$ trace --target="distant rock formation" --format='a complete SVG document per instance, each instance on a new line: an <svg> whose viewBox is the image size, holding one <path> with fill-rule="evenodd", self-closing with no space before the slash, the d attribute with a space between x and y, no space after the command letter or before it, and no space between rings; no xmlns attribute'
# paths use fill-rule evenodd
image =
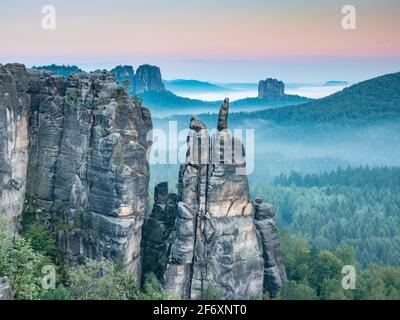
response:
<svg viewBox="0 0 400 320"><path fill-rule="evenodd" d="M125 88L128 93L131 93L134 81L134 75L135 75L133 67L129 65L119 65L112 69L110 72L114 74L119 84Z"/></svg>
<svg viewBox="0 0 400 320"><path fill-rule="evenodd" d="M0 66L0 171L0 214L6 214L17 229L25 200L32 201L40 217L56 235L58 245L65 251L67 259L74 261L83 256L94 258L102 256L122 262L134 276L140 277L141 262L140 251L142 225L147 209L147 196L149 176L149 165L145 156L151 144L145 139L152 125L149 111L130 98L122 87L117 84L113 74L104 71L72 74L67 79L47 72L28 70L21 64L9 64Z"/></svg>
<svg viewBox="0 0 400 320"><path fill-rule="evenodd" d="M229 107L229 100L225 99L220 111L218 122L218 131L211 136L202 121L195 116L191 120L186 163L181 166L178 181L178 195L174 197L173 206L176 218L174 225L163 223L162 219L171 219L171 212L164 209L168 192L165 184L158 187L153 213L148 219L149 229L156 229L155 233L159 235L157 242L161 244L160 237L167 239L168 248L161 248L155 256L168 255L168 265L164 261L161 269L165 271L163 285L170 298L189 299L207 298L210 292L226 299L243 299L260 298L263 292L268 291L273 297L280 288L286 277L279 250L279 244L275 221L270 212L266 213L265 205L261 203L254 205L250 198L248 182L245 172L246 167L244 149L241 141L233 137L227 128L227 119Z"/></svg>
<svg viewBox="0 0 400 320"><path fill-rule="evenodd" d="M51 72L52 73L63 76L64 78L68 78L68 76L72 74L77 73L83 72L83 70L79 68L75 65L59 65L51 64L53 65L41 66L33 66L32 69L43 71Z"/></svg>
<svg viewBox="0 0 400 320"><path fill-rule="evenodd" d="M133 84L133 93L138 94L145 92L158 92L165 91L165 87L162 81L161 72L159 67L149 65L145 64L147 65L142 65L138 68L134 77Z"/></svg>
<svg viewBox="0 0 400 320"><path fill-rule="evenodd" d="M13 296L11 287L7 279L5 278L0 278L0 300L13 300Z"/></svg>
<svg viewBox="0 0 400 320"><path fill-rule="evenodd" d="M282 97L285 95L284 92L284 83L275 79L267 78L266 80L262 80L259 82L258 93L258 98L262 99L267 98L265 99L270 99Z"/></svg>

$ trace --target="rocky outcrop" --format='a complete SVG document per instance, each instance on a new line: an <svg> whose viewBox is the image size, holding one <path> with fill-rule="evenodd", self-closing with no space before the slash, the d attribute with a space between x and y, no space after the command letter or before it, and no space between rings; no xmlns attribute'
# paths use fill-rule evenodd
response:
<svg viewBox="0 0 400 320"><path fill-rule="evenodd" d="M163 182L156 185L154 192L154 203L152 211L146 218L143 230L143 269L147 272L152 272L161 280L163 277L167 264L167 253L170 243L171 233L173 232L177 209L178 199L177 194L168 192L168 182Z"/></svg>
<svg viewBox="0 0 400 320"><path fill-rule="evenodd" d="M133 82L133 90L134 94L139 94L145 92L158 92L165 91L165 87L162 81L161 75L160 68L156 66L146 65L141 65L137 70Z"/></svg>
<svg viewBox="0 0 400 320"><path fill-rule="evenodd" d="M116 79L121 86L123 86L128 93L133 93L133 91L134 75L135 75L133 67L129 65L119 65L112 69L113 70L109 71L115 75Z"/></svg>
<svg viewBox="0 0 400 320"><path fill-rule="evenodd" d="M218 130L212 137L201 120L195 117L191 119L186 163L181 166L179 177L179 200L176 216L175 231L172 236L167 266L164 277L164 288L172 298L194 299L207 298L210 292L226 299L248 299L261 297L263 290L280 287L285 278L284 271L278 248L279 242L270 241L277 238L276 230L260 222L261 227L257 227L255 219L256 208L250 198L246 169L244 149L241 141L233 137L227 128L227 119L230 102L226 98L219 113ZM270 272L272 261L282 273ZM271 259L266 262L265 257ZM276 250L269 252L264 250Z"/></svg>
<svg viewBox="0 0 400 320"><path fill-rule="evenodd" d="M263 250L264 268L264 290L269 292L272 297L276 295L282 287L283 282L287 280L285 270L280 252L280 244L278 236L277 224L274 211L271 205L262 203L262 199L256 199L255 204L255 225L261 237Z"/></svg>
<svg viewBox="0 0 400 320"><path fill-rule="evenodd" d="M281 97L285 96L284 91L284 83L275 79L267 78L266 80L262 80L259 82L258 93L258 98L262 99L266 98L267 99L272 99Z"/></svg>
<svg viewBox="0 0 400 320"><path fill-rule="evenodd" d="M19 218L23 210L26 188L28 161L28 150L29 138L28 134L29 116L29 107L32 99L28 93L29 89L29 78L23 65L17 64L3 66L4 65L0 65L0 214L5 214L12 223L15 232L18 228Z"/></svg>
<svg viewBox="0 0 400 320"><path fill-rule="evenodd" d="M25 198L33 201L42 218L56 232L58 245L66 251L68 259L75 260L82 256L95 258L103 256L123 262L134 275L140 276L140 255L141 231L147 207L149 168L146 154L150 144L145 138L152 126L149 111L128 97L124 89L116 83L114 75L105 71L73 74L66 79L46 72L26 70L23 65L12 64L0 67L1 116L0 121L0 154L5 161L0 161L1 192L2 200L0 208L17 221Z"/></svg>
<svg viewBox="0 0 400 320"><path fill-rule="evenodd" d="M11 287L9 283L6 278L0 278L0 300L13 300L13 296Z"/></svg>

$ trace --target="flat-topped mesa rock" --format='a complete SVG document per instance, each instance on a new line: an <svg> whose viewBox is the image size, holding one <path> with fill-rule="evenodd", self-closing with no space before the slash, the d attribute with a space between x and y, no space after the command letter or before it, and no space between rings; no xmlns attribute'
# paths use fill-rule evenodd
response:
<svg viewBox="0 0 400 320"><path fill-rule="evenodd" d="M279 286L285 279L278 280L272 277L280 277L282 274L268 272L269 279L265 279L265 256L270 257L270 253L264 252L272 247L278 249L271 253L279 267L284 271L277 243L269 241L264 246L260 230L267 233L266 237L277 239L277 235L268 235L269 231L276 233L276 229L267 229L261 221L262 227L257 227L254 217L255 207L250 199L248 181L245 171L246 167L244 149L240 140L233 138L227 127L227 119L229 107L229 100L225 99L220 111L218 122L218 131L210 137L202 121L195 117L191 119L186 163L181 166L178 185L180 201L177 206L175 229L169 252L169 260L164 277L164 288L172 298L193 299L208 298L217 296L227 299L243 299L260 298L264 290L269 290L271 281Z"/></svg>
<svg viewBox="0 0 400 320"><path fill-rule="evenodd" d="M145 92L158 92L165 91L165 87L162 81L161 72L159 67L146 64L147 65L142 65L138 68L134 77L133 84L133 90L134 94L139 94Z"/></svg>
<svg viewBox="0 0 400 320"><path fill-rule="evenodd" d="M113 74L103 71L70 75L68 79L40 71L27 70L23 65L12 64L0 67L0 154L4 158L0 162L1 195L0 214L3 210L17 222L23 209L24 198L36 207L38 214L56 235L58 245L65 250L67 259L73 261L82 256L95 258L102 256L123 262L135 276L140 277L140 255L141 231L147 207L149 168L146 154L150 144L145 138L152 125L149 111L130 98L122 87L117 84Z"/></svg>
<svg viewBox="0 0 400 320"><path fill-rule="evenodd" d="M262 99L266 98L267 99L272 99L281 97L285 96L284 89L284 83L281 81L275 79L267 78L266 80L262 80L259 82L258 93L258 98Z"/></svg>

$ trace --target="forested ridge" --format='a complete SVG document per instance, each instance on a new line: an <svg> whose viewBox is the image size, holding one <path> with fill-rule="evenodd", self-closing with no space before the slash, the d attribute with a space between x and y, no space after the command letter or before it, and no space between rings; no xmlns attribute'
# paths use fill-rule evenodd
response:
<svg viewBox="0 0 400 320"><path fill-rule="evenodd" d="M288 175L280 175L275 180L275 185L269 186L255 185L253 191L256 195L266 199L273 204L277 212L280 225L288 229L292 234L306 239L313 245L322 249L334 250L341 245L350 245L354 250L358 265L362 267L373 265L381 265L400 266L400 168L396 167L390 168L386 167L376 168L362 167L352 168L348 168L320 174L310 174L304 175L294 172Z"/></svg>

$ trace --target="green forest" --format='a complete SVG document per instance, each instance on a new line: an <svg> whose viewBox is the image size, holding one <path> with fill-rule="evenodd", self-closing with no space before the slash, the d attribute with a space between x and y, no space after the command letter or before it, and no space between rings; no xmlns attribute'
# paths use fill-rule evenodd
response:
<svg viewBox="0 0 400 320"><path fill-rule="evenodd" d="M318 175L314 174L302 175L294 172L288 175L281 175L275 179L275 184L271 186L256 185L253 190L254 194L273 204L277 213L280 226L288 229L292 234L308 240L310 244L319 248L333 250L342 245L349 245L354 249L358 265L362 267L373 265L386 265L400 268L400 168L378 168L360 167L354 168L350 167Z"/></svg>

